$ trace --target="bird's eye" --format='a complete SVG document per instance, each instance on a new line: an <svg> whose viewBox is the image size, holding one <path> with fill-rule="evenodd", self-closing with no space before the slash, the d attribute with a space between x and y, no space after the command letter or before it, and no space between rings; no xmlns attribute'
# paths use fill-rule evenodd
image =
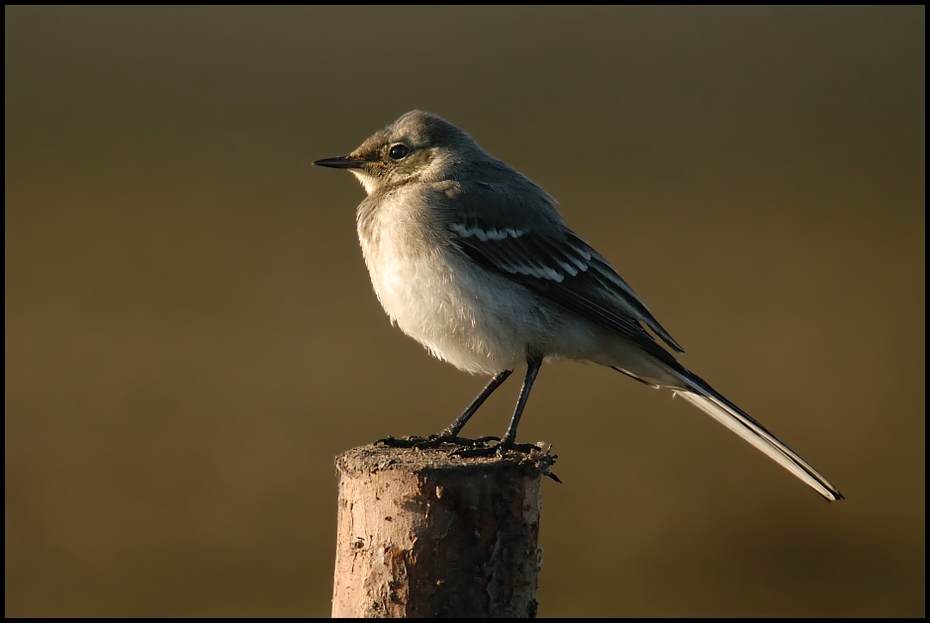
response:
<svg viewBox="0 0 930 623"><path fill-rule="evenodd" d="M389 152L389 156L394 160L399 160L405 157L409 154L410 150L406 145L400 144L396 144L390 148Z"/></svg>

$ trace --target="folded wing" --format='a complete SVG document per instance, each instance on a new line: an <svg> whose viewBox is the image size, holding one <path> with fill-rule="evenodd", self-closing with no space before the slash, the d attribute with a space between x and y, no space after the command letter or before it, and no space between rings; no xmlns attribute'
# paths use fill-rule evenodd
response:
<svg viewBox="0 0 930 623"><path fill-rule="evenodd" d="M460 184L462 191L455 196L457 203L449 229L457 246L473 260L487 269L505 276L562 306L632 341L663 361L678 368L677 361L646 332L640 322L650 329L675 351L683 353L683 349L656 320L639 298L603 257L564 225L553 220L514 218L520 206L504 205L512 195L487 184ZM476 201L482 203L480 212L474 209Z"/></svg>

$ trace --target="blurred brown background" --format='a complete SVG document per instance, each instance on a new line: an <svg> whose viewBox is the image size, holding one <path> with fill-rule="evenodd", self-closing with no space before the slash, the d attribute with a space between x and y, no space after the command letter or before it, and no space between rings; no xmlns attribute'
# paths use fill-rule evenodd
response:
<svg viewBox="0 0 930 623"><path fill-rule="evenodd" d="M521 440L554 442L562 485L545 483L540 615L924 615L924 8L776 8L399 9L347 8L6 8L6 614L11 615L328 615L335 544L335 454L386 435L437 432L461 411L486 382L431 359L421 347L389 325L371 290L356 239L353 213L364 192L349 174L310 167L314 159L342 154L410 108L445 116L560 199L566 222L609 258L686 349L685 363L781 436L836 484L849 499L832 505L696 409L604 369L561 362L544 368L520 429ZM501 434L520 386L513 381L489 402L465 432Z"/></svg>

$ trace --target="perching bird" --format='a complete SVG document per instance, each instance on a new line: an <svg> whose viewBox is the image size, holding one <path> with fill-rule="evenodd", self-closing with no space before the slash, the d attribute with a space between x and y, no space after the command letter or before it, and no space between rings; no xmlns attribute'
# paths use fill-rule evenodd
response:
<svg viewBox="0 0 930 623"><path fill-rule="evenodd" d="M377 297L394 324L438 357L465 371L493 376L490 382L468 408L434 440L454 440L465 423L518 366L527 365L524 383L508 431L495 446L471 449L470 454L505 452L514 444L518 424L541 363L553 357L592 362L609 367L650 386L667 388L701 409L790 471L831 502L843 496L817 471L760 424L683 366L646 331L647 327L675 352L685 352L605 259L564 224L555 200L531 180L486 152L463 130L435 115L413 110L369 138L349 155L315 161L317 165L347 169L359 179L369 196L358 206L357 227L363 254Z"/></svg>

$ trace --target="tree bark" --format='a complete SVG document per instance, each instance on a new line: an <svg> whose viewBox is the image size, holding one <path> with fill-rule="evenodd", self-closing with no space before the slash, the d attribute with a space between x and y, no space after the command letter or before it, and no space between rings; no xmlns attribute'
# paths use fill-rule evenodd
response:
<svg viewBox="0 0 930 623"><path fill-rule="evenodd" d="M338 528L332 616L342 617L534 617L537 611L536 589L542 554L538 546L541 476L548 474L555 457L541 450L524 455L511 452L504 459L449 457L450 448L418 450L369 445L348 451L336 458L339 481Z"/></svg>

